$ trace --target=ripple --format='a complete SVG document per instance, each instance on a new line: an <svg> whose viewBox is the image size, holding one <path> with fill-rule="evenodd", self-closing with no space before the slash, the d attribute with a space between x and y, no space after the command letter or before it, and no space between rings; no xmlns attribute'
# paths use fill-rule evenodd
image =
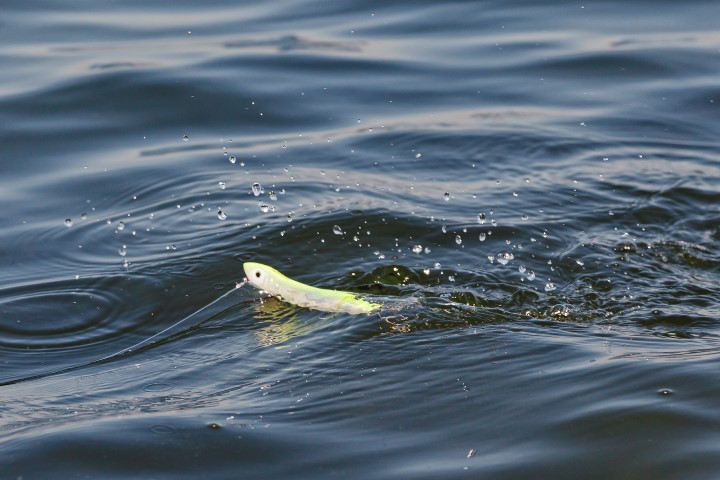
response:
<svg viewBox="0 0 720 480"><path fill-rule="evenodd" d="M172 384L159 382L157 383L151 383L143 386L143 390L147 392L161 392L169 390L173 388Z"/></svg>
<svg viewBox="0 0 720 480"><path fill-rule="evenodd" d="M112 335L121 323L117 321L124 312L122 300L115 292L103 289L96 285L89 285L87 281L75 283L36 284L29 288L18 288L3 292L5 297L0 300L0 347L11 349L60 349L100 342Z"/></svg>
<svg viewBox="0 0 720 480"><path fill-rule="evenodd" d="M226 48L235 48L262 51L268 48L283 51L305 50L322 51L349 52L360 52L362 43L358 42L346 42L323 40L316 40L294 35L287 35L279 38L274 37L265 39L251 38L237 40L224 43Z"/></svg>
<svg viewBox="0 0 720 480"><path fill-rule="evenodd" d="M74 280L39 282L0 289L0 358L4 359L5 365L0 375L0 384L9 383L44 375L96 361L137 341L137 330L141 336L148 332L142 332L145 319L154 315L148 308L148 299L157 294L152 286L150 277L118 275L105 277Z"/></svg>
<svg viewBox="0 0 720 480"><path fill-rule="evenodd" d="M174 434L178 429L169 425L158 424L150 427L150 431L158 435L169 435Z"/></svg>

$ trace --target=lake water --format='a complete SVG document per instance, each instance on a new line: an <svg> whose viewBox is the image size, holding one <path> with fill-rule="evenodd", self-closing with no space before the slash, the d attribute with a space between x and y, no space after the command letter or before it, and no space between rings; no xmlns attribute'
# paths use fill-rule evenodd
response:
<svg viewBox="0 0 720 480"><path fill-rule="evenodd" d="M460 479L711 479L720 473L720 32L720 4L714 1L378 2L82 1L66 2L5 0L0 17L0 464L3 479L127 478ZM380 313L358 316L317 312L265 298L242 282L244 261L263 262L304 283L373 295L387 304Z"/></svg>

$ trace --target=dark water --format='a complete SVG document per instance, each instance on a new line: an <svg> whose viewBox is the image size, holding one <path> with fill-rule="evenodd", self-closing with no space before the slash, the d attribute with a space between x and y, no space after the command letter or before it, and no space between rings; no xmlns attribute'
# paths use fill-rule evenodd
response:
<svg viewBox="0 0 720 480"><path fill-rule="evenodd" d="M720 473L720 249L720 6L715 2L255 2L10 2L0 12L0 269L0 468L2 478L394 478L710 479ZM267 263L306 283L380 295L391 305L378 316L327 315L260 298L250 287L234 288L248 259ZM107 358L185 319L178 326L128 354Z"/></svg>

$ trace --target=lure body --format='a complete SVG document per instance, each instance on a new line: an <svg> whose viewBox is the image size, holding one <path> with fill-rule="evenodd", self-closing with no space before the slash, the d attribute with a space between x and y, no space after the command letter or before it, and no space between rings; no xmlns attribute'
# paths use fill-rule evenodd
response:
<svg viewBox="0 0 720 480"><path fill-rule="evenodd" d="M354 314L369 313L380 308L382 304L372 303L351 292L323 289L303 284L287 277L275 269L263 264L252 262L247 262L242 265L249 283L271 295L275 296L284 301L299 306L327 312L343 312Z"/></svg>

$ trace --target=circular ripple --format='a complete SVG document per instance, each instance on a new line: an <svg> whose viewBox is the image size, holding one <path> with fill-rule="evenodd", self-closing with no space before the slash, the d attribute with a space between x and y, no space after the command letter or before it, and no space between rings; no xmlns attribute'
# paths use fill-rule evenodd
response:
<svg viewBox="0 0 720 480"><path fill-rule="evenodd" d="M178 430L174 427L169 425L160 424L156 424L158 425L153 425L150 429L152 432L158 435L169 435L173 434Z"/></svg>
<svg viewBox="0 0 720 480"><path fill-rule="evenodd" d="M45 283L13 288L0 292L0 347L7 349L33 350L38 349L64 349L70 347L98 343L117 333L122 327L122 322L116 321L124 312L123 304L112 289L104 288L108 281L102 281L95 285L76 281L72 283L66 282Z"/></svg>
<svg viewBox="0 0 720 480"><path fill-rule="evenodd" d="M41 282L0 289L0 366L0 385L41 377L86 364L111 355L136 342L147 318L152 312L149 300L156 295L157 289L152 283L152 279L146 276L121 274L112 276L49 282Z"/></svg>
<svg viewBox="0 0 720 480"><path fill-rule="evenodd" d="M153 383L143 386L143 390L147 392L161 392L169 390L173 388L172 384L167 383L163 383L157 382L159 383Z"/></svg>

